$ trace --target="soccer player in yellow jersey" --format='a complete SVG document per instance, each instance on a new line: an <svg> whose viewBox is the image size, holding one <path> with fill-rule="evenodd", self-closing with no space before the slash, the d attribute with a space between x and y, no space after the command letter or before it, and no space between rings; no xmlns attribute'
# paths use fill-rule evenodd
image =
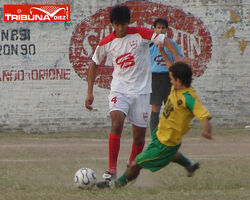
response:
<svg viewBox="0 0 250 200"><path fill-rule="evenodd" d="M187 171L190 178L199 167L199 163L191 161L179 152L183 136L186 134L190 127L191 120L195 117L200 121L203 127L202 136L208 139L212 139L210 120L211 116L207 109L202 104L191 84L192 80L192 72L188 64L180 62L178 62L169 67L169 74L172 85L171 91L162 113L158 127L152 133L152 141L144 151L137 155L136 159L132 163L125 173L113 182L107 181L97 182L97 187L101 188L120 187L124 186L129 182L135 179L139 174L141 169L144 168L154 172L166 166L171 162L175 162L183 166Z"/></svg>

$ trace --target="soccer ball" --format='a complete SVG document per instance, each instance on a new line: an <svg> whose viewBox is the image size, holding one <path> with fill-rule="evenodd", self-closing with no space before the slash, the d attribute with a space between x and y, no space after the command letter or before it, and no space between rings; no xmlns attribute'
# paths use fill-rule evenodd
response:
<svg viewBox="0 0 250 200"><path fill-rule="evenodd" d="M95 173L92 169L88 168L82 168L80 169L75 173L74 178L75 185L80 188L85 189L91 189L95 184L97 179Z"/></svg>

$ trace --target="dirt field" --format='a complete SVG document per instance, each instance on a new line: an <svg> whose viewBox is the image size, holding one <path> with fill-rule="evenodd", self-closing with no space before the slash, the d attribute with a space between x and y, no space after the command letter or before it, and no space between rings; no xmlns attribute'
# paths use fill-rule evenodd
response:
<svg viewBox="0 0 250 200"><path fill-rule="evenodd" d="M181 150L188 157L201 163L201 167L193 178L187 178L183 168L173 163L158 172L154 173L144 170L142 172L136 183L129 187L110 191L94 189L90 191L81 190L75 187L73 181L73 176L76 170L82 167L88 167L94 170L100 181L101 174L106 170L108 163L108 147L107 132L66 133L41 135L39 134L16 134L0 133L0 200L28 200L51 199L56 200L105 199L179 199L194 199L205 200L209 199L232 200L239 199L246 200L250 199L250 131L242 129L238 127L234 128L218 127L214 131L215 140L209 141L199 136L199 129L194 129L185 138L182 145ZM131 140L131 134L124 132L122 139L118 166L120 175L125 169L127 158L130 152ZM148 133L147 140L147 144L151 141Z"/></svg>

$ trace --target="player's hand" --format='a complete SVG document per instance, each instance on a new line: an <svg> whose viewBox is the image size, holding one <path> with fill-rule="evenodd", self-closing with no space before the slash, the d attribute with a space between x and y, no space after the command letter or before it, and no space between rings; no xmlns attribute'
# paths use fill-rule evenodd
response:
<svg viewBox="0 0 250 200"><path fill-rule="evenodd" d="M203 131L202 134L203 137L207 139L212 140L213 138L211 132L209 132Z"/></svg>
<svg viewBox="0 0 250 200"><path fill-rule="evenodd" d="M91 106L94 100L94 96L92 95L88 95L86 99L85 100L85 106L88 110L92 110L94 108Z"/></svg>

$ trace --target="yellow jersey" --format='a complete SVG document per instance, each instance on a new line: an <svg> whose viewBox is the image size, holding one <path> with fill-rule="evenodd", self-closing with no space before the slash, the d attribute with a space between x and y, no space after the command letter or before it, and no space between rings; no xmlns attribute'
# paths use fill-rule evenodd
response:
<svg viewBox="0 0 250 200"><path fill-rule="evenodd" d="M169 95L163 111L161 115L160 120L156 134L160 142L168 146L174 146L178 145L182 142L182 138L187 132L190 128L190 123L194 116L201 121L207 118L211 118L211 116L207 109L203 106L200 100L195 91L192 87L184 88L186 89L176 90L172 85L171 91Z"/></svg>

